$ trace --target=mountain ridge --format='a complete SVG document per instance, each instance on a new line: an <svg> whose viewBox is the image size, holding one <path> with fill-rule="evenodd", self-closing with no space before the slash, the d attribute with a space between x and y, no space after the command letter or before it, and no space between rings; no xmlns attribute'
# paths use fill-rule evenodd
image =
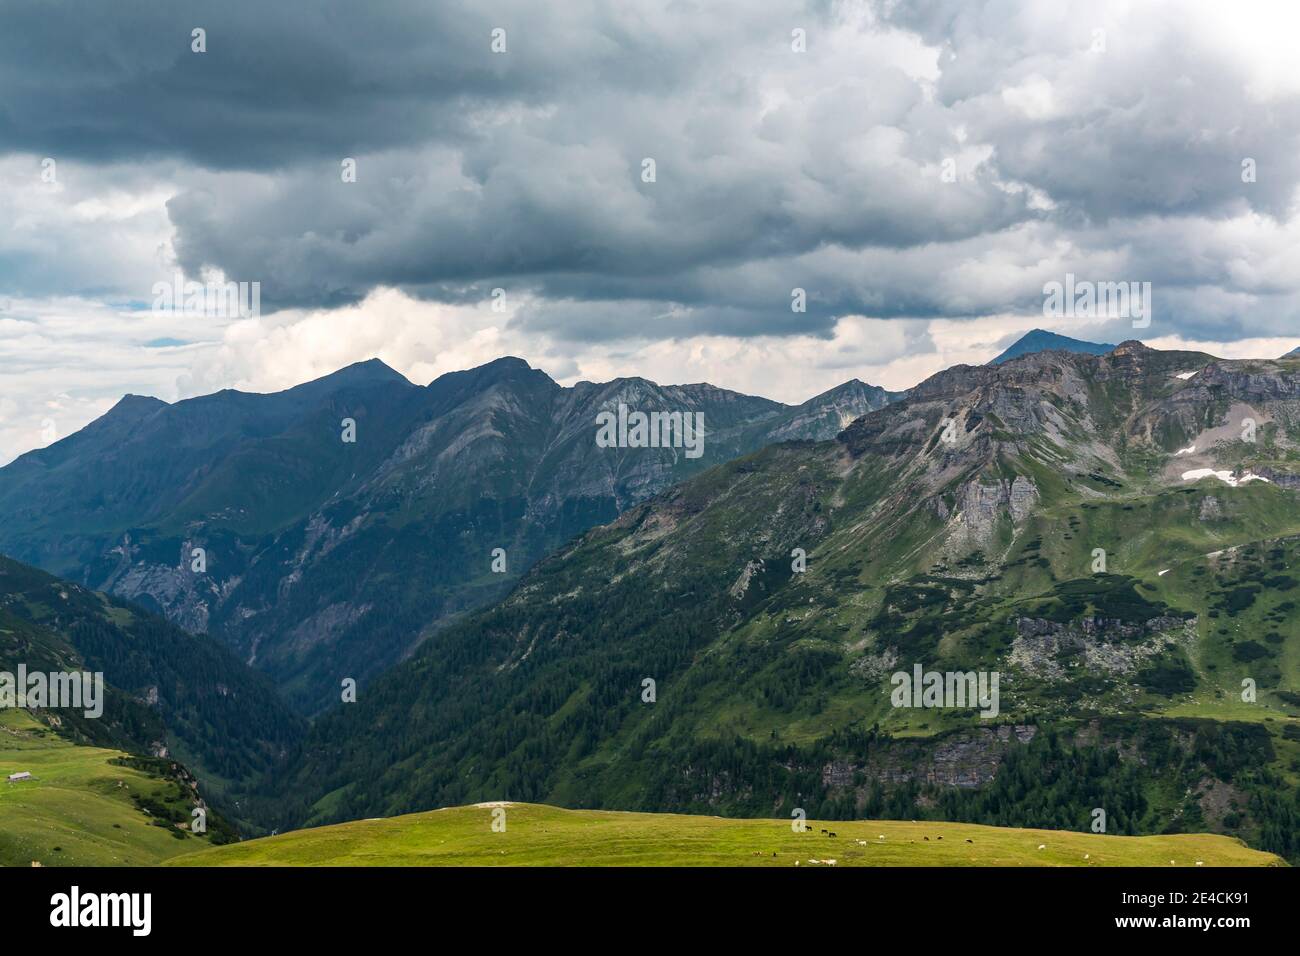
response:
<svg viewBox="0 0 1300 956"><path fill-rule="evenodd" d="M375 358L281 392L264 394L227 390L174 403L127 402L51 448L29 453L0 472L0 550L96 589L108 590L163 614L190 631L210 633L287 685L289 697L308 714L329 706L343 677L367 681L447 622L498 597L519 573L552 548L683 477L776 440L831 436L853 417L898 395L851 382L794 407L708 385L663 386L638 377L564 387L520 358L506 356L476 368L443 374L424 387L414 385ZM705 441L698 461L679 448L597 448L597 412L623 403L634 409L704 413ZM493 571L496 549L503 550L504 571ZM201 552L203 571L191 567Z"/></svg>

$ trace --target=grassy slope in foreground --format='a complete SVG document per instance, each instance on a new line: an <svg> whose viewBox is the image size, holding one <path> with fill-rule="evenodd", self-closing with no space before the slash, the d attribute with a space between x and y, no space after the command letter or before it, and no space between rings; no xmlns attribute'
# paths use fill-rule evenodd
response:
<svg viewBox="0 0 1300 956"><path fill-rule="evenodd" d="M156 825L132 802L132 794L165 802L176 788L175 783L130 767L110 764L111 759L127 756L118 750L76 745L57 736L22 711L0 711L0 866L30 866L34 860L45 866L122 866L155 864L168 857L197 848L196 836L176 837L169 828ZM6 782L8 774L30 771L36 779L12 784Z"/></svg>
<svg viewBox="0 0 1300 956"><path fill-rule="evenodd" d="M1236 839L1214 835L1127 837L930 822L868 821L809 822L809 832L797 834L784 821L662 814L566 810L542 805L513 803L469 806L297 831L186 855L169 861L169 865L216 866L584 865L589 866L792 866L833 859L840 865L917 866L1027 865L1196 866L1282 865L1278 857L1250 849ZM506 806L506 832L492 832L492 811L495 806ZM835 839L821 833L823 828L836 832Z"/></svg>

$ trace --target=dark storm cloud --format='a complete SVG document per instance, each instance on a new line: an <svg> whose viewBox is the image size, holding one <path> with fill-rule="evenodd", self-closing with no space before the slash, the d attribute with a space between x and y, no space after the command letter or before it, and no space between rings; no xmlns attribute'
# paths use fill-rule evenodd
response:
<svg viewBox="0 0 1300 956"><path fill-rule="evenodd" d="M1175 20L1108 20L1105 6L928 0L874 4L883 26L857 5L527 3L139 3L92 4L21 0L5 4L0 40L0 144L9 151L66 158L92 167L129 162L170 164L175 188L166 206L176 258L189 274L216 267L235 280L261 282L264 308L354 303L379 285L449 302L480 301L499 285L523 305L513 322L562 340L829 332L838 316L957 317L1031 312L1042 304L1042 285L1069 270L1096 280L1143 279L1160 287L1170 331L1273 332L1297 317L1295 285L1273 261L1296 245L1284 227L1300 168L1300 108L1295 97L1253 95L1244 58L1218 52ZM84 238L53 268L37 268L40 248L0 248L0 277L19 290L42 291L79 268ZM506 28L508 53L490 52L492 28ZM1249 156L1261 170L1257 182L1243 183L1240 162ZM190 30L207 30L207 53L190 52ZM1272 218L1274 226L1223 226L1253 214ZM807 53L791 51L791 29L807 30ZM340 181L343 158L357 159L357 182ZM793 288L807 290L807 312L789 309ZM641 181L644 158L655 160L656 182ZM1105 50L1089 49L1101 28Z"/></svg>
<svg viewBox="0 0 1300 956"><path fill-rule="evenodd" d="M221 3L120 0L110 3L8 0L0 17L0 140L7 148L94 161L180 156L207 168L276 168L324 154L350 155L360 146L371 150L463 135L468 114L481 102L539 100L561 76L554 68L567 62L520 44L507 63L483 55L494 20L481 5L423 2L365 3L337 0L307 3L225 0ZM547 50L567 38L553 35L545 17L523 14L522 23ZM191 30L206 30L206 53L191 50ZM578 70L582 58L571 48L567 61Z"/></svg>
<svg viewBox="0 0 1300 956"><path fill-rule="evenodd" d="M828 123L756 156L719 133L704 131L694 138L664 127L648 137L657 167L657 182L640 181L640 156L624 144L634 133L617 126L585 142L549 142L538 128L502 133L457 153L437 150L360 158L358 183L343 184L330 166L302 167L258 184L239 204L228 203L228 191L205 188L186 191L169 202L169 215L178 228L177 253L188 268L219 262L229 275L260 279L271 301L298 303L360 297L375 284L401 284L418 292L424 286L479 280L568 297L646 298L697 303L703 295L733 307L755 297L751 280L731 274L761 262L764 285L780 280L762 299L768 309L803 285L811 278L798 258L826 247L902 247L966 239L1031 216L1022 197L979 182L957 189L938 189L907 158L844 157Z"/></svg>

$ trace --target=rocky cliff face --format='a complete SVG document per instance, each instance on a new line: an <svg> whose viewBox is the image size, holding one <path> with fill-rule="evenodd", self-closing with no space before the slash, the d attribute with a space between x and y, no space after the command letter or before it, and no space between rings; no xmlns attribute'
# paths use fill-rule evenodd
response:
<svg viewBox="0 0 1300 956"><path fill-rule="evenodd" d="M962 485L958 494L957 512L950 517L949 553L960 554L979 548L993 546L999 522L1008 519L1015 525L1020 525L1028 517L1039 497L1038 490L1031 478L1018 476L1011 481L1001 480L989 485L977 478Z"/></svg>
<svg viewBox="0 0 1300 956"><path fill-rule="evenodd" d="M1111 619L1086 616L1066 624L1031 618L1019 618L1008 661L1032 677L1051 682L1076 679L1078 675L1070 669L1078 666L1086 673L1105 676L1132 675L1142 665L1172 648L1193 646L1196 636L1196 619L1162 616L1137 624Z"/></svg>
<svg viewBox="0 0 1300 956"><path fill-rule="evenodd" d="M1296 432L1300 430L1300 383L1294 369L1288 363L1249 361L1233 362L1211 359L1201 363L1189 363L1189 372L1183 372L1179 388L1141 411L1132 422L1130 434L1158 445L1163 451L1174 452L1190 446L1203 455L1217 443L1241 440L1249 419L1261 433L1270 423L1278 426L1272 437L1286 447L1298 447Z"/></svg>
<svg viewBox="0 0 1300 956"><path fill-rule="evenodd" d="M1021 725L1001 725L959 731L930 741L893 741L872 758L861 763L833 762L822 768L821 776L824 785L833 790L865 790L861 780L891 787L911 783L940 787L974 789L985 785L994 779L1009 748L1032 740L1037 732L1037 727Z"/></svg>

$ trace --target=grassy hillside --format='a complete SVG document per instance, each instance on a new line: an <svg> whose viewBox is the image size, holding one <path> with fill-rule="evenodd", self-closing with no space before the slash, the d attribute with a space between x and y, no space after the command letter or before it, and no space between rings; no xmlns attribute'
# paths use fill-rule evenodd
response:
<svg viewBox="0 0 1300 956"><path fill-rule="evenodd" d="M232 812L241 791L261 777L305 733L306 723L283 703L272 680L254 671L213 639L188 633L142 609L0 556L0 671L15 672L21 663L33 671L102 671L107 686L102 718L88 719L67 707L57 712L57 732L72 742L145 754L164 755L182 763L201 779L205 796Z"/></svg>
<svg viewBox="0 0 1300 956"><path fill-rule="evenodd" d="M182 781L164 774L165 762L131 757L119 751L75 744L58 736L22 711L0 710L0 866L30 866L34 860L45 866L146 866L211 843L217 832L212 818L208 837L181 832L174 823L190 819L191 798ZM35 779L9 784L8 775L28 770Z"/></svg>
<svg viewBox="0 0 1300 956"><path fill-rule="evenodd" d="M1199 834L1146 837L1123 837L1048 830L1016 829L946 823L886 821L810 822L807 832L797 835L785 821L663 814L565 810L536 804L505 804L505 832L493 832L493 805L465 806L386 819L363 821L295 832L189 854L168 863L189 866L542 866L819 866L834 860L837 866L1175 866L1252 866L1282 864L1276 856L1252 850L1229 837Z"/></svg>

